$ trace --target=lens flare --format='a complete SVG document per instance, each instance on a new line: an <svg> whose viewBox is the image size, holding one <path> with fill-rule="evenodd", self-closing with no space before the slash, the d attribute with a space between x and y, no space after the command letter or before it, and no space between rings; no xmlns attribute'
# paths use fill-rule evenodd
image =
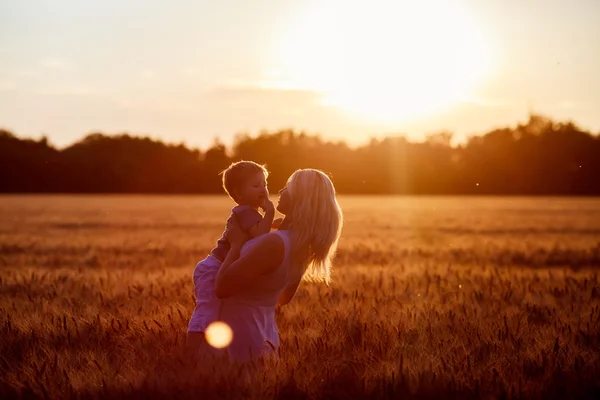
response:
<svg viewBox="0 0 600 400"><path fill-rule="evenodd" d="M213 347L219 349L227 347L231 343L233 336L233 332L231 328L225 323L221 321L215 321L208 326L205 332L206 342Z"/></svg>

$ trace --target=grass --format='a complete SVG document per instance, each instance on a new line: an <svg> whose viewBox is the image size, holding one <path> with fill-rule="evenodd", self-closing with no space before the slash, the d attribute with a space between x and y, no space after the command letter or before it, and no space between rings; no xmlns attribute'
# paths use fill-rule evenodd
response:
<svg viewBox="0 0 600 400"><path fill-rule="evenodd" d="M193 305L191 274L194 265L212 247L222 231L231 203L223 197L65 196L7 196L0 199L0 398L537 398L597 398L600 394L600 284L597 271L600 266L600 199L539 198L340 197L346 221L331 285L304 283L292 303L276 310L281 339L280 358L259 361L251 373L190 357L184 349L185 331Z"/></svg>

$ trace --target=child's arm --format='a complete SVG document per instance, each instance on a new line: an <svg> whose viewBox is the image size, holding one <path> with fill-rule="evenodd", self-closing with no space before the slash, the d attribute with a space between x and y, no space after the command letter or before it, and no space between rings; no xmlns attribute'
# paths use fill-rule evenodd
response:
<svg viewBox="0 0 600 400"><path fill-rule="evenodd" d="M270 232L274 217L275 209L273 204L268 198L262 208L265 212L265 213L261 221L247 229L248 234L252 237L256 237Z"/></svg>

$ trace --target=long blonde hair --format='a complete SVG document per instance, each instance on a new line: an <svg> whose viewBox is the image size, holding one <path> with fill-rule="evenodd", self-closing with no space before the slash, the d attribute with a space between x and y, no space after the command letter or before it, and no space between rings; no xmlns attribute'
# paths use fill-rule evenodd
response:
<svg viewBox="0 0 600 400"><path fill-rule="evenodd" d="M316 169L301 169L294 172L288 180L287 186L291 199L291 208L286 216L291 220L290 227L292 242L292 250L297 268L298 278L323 281L329 284L331 271L331 263L336 251L343 223L343 214L337 201L334 185L326 174Z"/></svg>

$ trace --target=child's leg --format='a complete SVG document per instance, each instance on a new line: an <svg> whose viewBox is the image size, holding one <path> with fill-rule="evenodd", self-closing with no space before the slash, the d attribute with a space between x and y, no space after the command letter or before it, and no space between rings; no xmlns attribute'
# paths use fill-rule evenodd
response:
<svg viewBox="0 0 600 400"><path fill-rule="evenodd" d="M209 345L205 338L205 332L188 332L186 339L186 350L189 355L199 357L207 362L222 360L220 361L227 360L228 356L226 349L218 349Z"/></svg>
<svg viewBox="0 0 600 400"><path fill-rule="evenodd" d="M186 339L186 347L191 354L197 352L205 341L204 332L192 332L188 331Z"/></svg>
<svg viewBox="0 0 600 400"><path fill-rule="evenodd" d="M194 352L203 348L211 348L205 340L204 332L208 325L216 319L218 315L219 302L215 295L214 290L215 281L221 262L212 256L210 256L197 264L193 274L194 282L194 291L196 298L196 304L188 325L188 333L186 341L188 348Z"/></svg>
<svg viewBox="0 0 600 400"><path fill-rule="evenodd" d="M186 340L186 346L190 353L191 354L213 354L212 348L207 342L205 338L205 332L188 332Z"/></svg>

